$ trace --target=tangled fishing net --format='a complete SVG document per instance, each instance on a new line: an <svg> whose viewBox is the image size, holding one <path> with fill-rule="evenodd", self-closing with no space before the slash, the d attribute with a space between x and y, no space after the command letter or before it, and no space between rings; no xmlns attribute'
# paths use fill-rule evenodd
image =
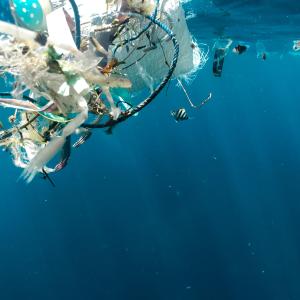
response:
<svg viewBox="0 0 300 300"><path fill-rule="evenodd" d="M15 165L24 169L23 178L30 182L38 172L46 174L59 171L67 165L72 148L80 147L92 134L93 128L105 128L109 134L114 126L130 117L135 116L157 96L170 79L187 76L205 64L207 59L207 51L192 40L185 19L185 14L178 0L83 0L75 2L74 0L3 0L0 5L0 75L5 83L6 90L0 93L0 106L13 109L7 122L2 124L0 131L0 146L11 153ZM145 99L139 99L140 92L147 90L150 95ZM60 160L54 165L53 160L60 152ZM52 167L48 166L51 160Z"/></svg>

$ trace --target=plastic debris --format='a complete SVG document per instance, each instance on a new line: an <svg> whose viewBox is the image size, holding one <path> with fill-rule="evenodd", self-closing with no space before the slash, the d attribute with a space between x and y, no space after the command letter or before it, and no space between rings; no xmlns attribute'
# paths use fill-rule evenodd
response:
<svg viewBox="0 0 300 300"><path fill-rule="evenodd" d="M6 89L0 95L0 106L14 110L6 122L1 123L0 132L0 146L10 152L15 165L24 169L22 176L27 182L32 181L39 172L54 185L48 174L64 169L68 162L71 154L71 137L78 135L72 147L77 148L83 144L91 137L93 128L107 128L108 134L119 123L130 117L135 116L154 99L173 76L184 76L205 65L209 50L203 51L192 39L185 22L184 12L178 0L159 1L155 0L129 0L95 1L31 0L13 0L0 2L0 73L6 84ZM150 96L139 101L139 91L150 91ZM51 167L49 166L60 152L60 160Z"/></svg>

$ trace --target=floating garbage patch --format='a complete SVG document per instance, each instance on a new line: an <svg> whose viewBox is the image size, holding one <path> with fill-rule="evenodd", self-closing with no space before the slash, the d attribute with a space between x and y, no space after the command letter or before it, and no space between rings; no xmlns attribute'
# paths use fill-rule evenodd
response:
<svg viewBox="0 0 300 300"><path fill-rule="evenodd" d="M154 100L171 79L180 78L191 74L204 65L206 57L191 35L186 24L185 13L179 0L76 0L1 0L0 7L0 75L5 83L5 90L0 91L0 106L11 109L11 113L6 122L2 121L0 131L0 146L11 154L14 164L23 169L22 177L29 183L38 172L46 175L62 170L67 164L70 157L72 148L77 148L86 142L92 135L93 129L104 128L109 134L115 126L131 117L135 116ZM149 95L146 99L140 99L141 91L148 91ZM59 156L60 160L52 162Z"/></svg>

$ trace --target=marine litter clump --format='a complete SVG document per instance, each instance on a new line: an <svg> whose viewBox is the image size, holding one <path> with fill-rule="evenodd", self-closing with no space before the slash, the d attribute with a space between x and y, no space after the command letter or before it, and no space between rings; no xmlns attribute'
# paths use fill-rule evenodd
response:
<svg viewBox="0 0 300 300"><path fill-rule="evenodd" d="M49 174L60 171L67 165L71 152L71 147L76 148L88 141L94 128L106 128L108 133L119 123L135 116L155 98L171 79L187 76L206 63L207 56L193 40L188 30L184 13L179 0L119 0L101 1L83 0L79 1L21 0L6 0L1 5L5 7L7 14L0 22L0 74L7 88L0 94L0 106L11 109L11 114L0 130L0 145L10 153L16 166L24 169L22 176L28 182L32 181L37 173ZM147 89L150 94L146 99L139 99L140 92ZM52 161L59 154L60 159L56 164Z"/></svg>

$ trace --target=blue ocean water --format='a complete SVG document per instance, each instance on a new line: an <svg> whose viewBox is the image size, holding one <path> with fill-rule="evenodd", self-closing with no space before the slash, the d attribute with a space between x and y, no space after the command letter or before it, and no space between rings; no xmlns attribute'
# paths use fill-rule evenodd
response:
<svg viewBox="0 0 300 300"><path fill-rule="evenodd" d="M45 180L37 179L29 185L17 180L21 171L13 167L9 155L1 151L0 252L0 300L49 300L99 300L154 300L239 300L258 299L283 300L300 299L300 184L300 132L300 88L299 81L300 57L289 55L293 40L298 38L300 5L295 1L264 1L214 1L214 7L196 0L184 6L196 14L188 23L196 39L204 39L212 45L220 29L224 36L252 42L257 40L248 32L253 32L263 38L271 54L266 61L257 59L254 45L242 56L228 55L225 60L222 78L212 76L212 57L191 85L187 86L192 99L196 102L213 92L213 99L200 110L190 109L182 92L174 84L136 118L132 118L115 129L113 135L107 135L99 129L85 145L74 152L67 168L53 178L56 184L55 189ZM184 105L192 119L181 123L175 123L169 112ZM218 16L219 10L229 12L222 16Z"/></svg>

